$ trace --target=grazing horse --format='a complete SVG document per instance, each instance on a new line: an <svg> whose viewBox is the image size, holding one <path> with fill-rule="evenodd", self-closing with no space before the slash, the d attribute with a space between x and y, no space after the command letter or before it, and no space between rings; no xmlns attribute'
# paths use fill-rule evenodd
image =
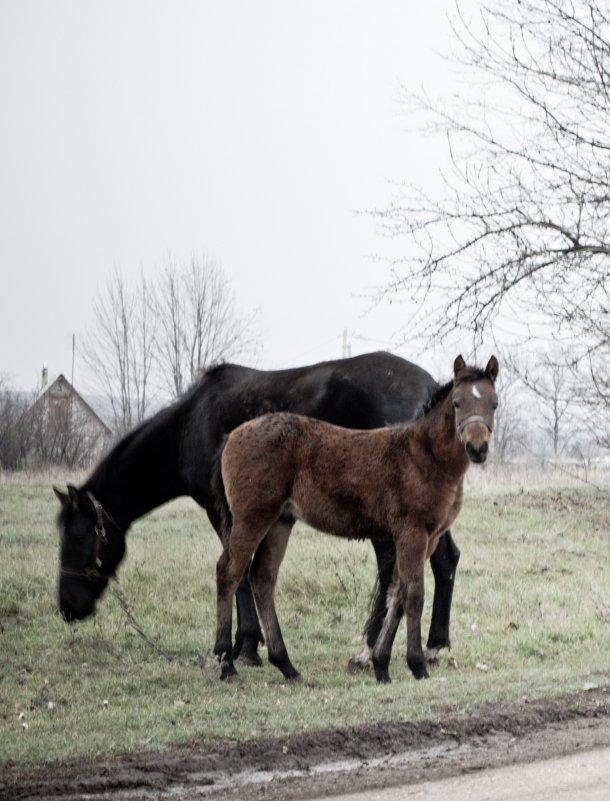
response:
<svg viewBox="0 0 610 801"><path fill-rule="evenodd" d="M368 429L411 419L438 385L426 371L407 361L384 351L297 368L275 371L261 371L227 363L208 370L187 394L126 435L101 461L81 487L69 486L66 493L54 488L61 505L58 521L61 533L59 591L59 609L67 621L85 618L95 612L96 604L124 556L127 532L132 523L149 511L178 496L190 496L205 509L217 533L220 529L212 484L214 462L225 436L240 424L267 412L290 411L350 428ZM448 531L431 560L436 585L428 645L432 653L449 644L450 605L459 551ZM262 636L246 572L237 590L238 625L234 653L247 663L260 664L257 648ZM354 663L367 662L385 614L385 601L395 562L393 542L374 542L379 574L379 589L367 627L367 647Z"/></svg>
<svg viewBox="0 0 610 801"><path fill-rule="evenodd" d="M269 659L289 679L301 678L288 656L275 611L274 594L277 576L295 519L301 519L320 531L343 537L393 541L396 549L395 582L383 626L372 653L377 681L389 681L388 668L393 640L404 608L407 620L407 663L416 678L428 677L421 639L421 618L424 598L423 581L425 560L435 551L440 535L450 527L462 507L464 477L470 462L485 462L497 401L494 385L498 371L497 359L492 356L484 371L466 366L461 356L454 361L454 379L438 391L424 412L415 422L366 431L344 429L321 421L289 413L269 414L241 425L229 435L219 461L224 492L222 537L224 548L217 565L217 635L214 650L221 664L221 679L236 674L232 654L231 615L233 594L251 559L250 580L266 640Z"/></svg>

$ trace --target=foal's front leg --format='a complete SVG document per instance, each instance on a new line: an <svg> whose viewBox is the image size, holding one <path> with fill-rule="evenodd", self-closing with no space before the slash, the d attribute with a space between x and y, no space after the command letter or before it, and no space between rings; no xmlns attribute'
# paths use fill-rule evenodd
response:
<svg viewBox="0 0 610 801"><path fill-rule="evenodd" d="M422 647L421 630L421 620L424 602L424 573L422 564L421 570L407 582L401 584L403 599L403 605L406 612L407 626L407 663L416 679L429 678L427 664Z"/></svg>
<svg viewBox="0 0 610 801"><path fill-rule="evenodd" d="M400 537L396 543L397 557L397 572L401 582L402 599L407 621L407 663L416 679L429 677L422 645L421 630L421 620L424 602L424 568L428 547L428 538L426 532L412 529Z"/></svg>

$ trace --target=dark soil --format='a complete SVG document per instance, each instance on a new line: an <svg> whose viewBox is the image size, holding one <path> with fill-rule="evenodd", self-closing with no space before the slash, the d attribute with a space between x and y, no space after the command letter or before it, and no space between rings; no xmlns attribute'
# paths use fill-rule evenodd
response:
<svg viewBox="0 0 610 801"><path fill-rule="evenodd" d="M553 699L484 707L474 716L449 715L440 720L411 723L387 723L242 743L232 742L152 754L132 754L90 763L81 762L29 770L10 768L0 772L0 799L14 800L37 799L69 801L79 799L133 801L171 798L183 801L194 799L299 799L435 779L491 767L537 760L610 744L610 688L597 689Z"/></svg>

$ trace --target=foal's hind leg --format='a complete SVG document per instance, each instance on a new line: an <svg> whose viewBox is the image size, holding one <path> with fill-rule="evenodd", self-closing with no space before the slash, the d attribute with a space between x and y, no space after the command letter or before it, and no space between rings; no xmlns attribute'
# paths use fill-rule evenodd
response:
<svg viewBox="0 0 610 801"><path fill-rule="evenodd" d="M232 645L232 604L236 589L255 549L257 544L264 536L266 532L266 527L254 533L237 526L233 525L225 547L217 563L217 630L214 651L220 662L221 668L221 679L229 678L237 673L234 667Z"/></svg>
<svg viewBox="0 0 610 801"><path fill-rule="evenodd" d="M379 540L371 540L377 560L378 577L375 588L375 596L369 616L365 624L364 631L367 641L359 653L350 658L347 668L348 672L371 668L373 651L385 619L387 610L387 597L392 581L395 564L395 546L393 541Z"/></svg>
<svg viewBox="0 0 610 801"><path fill-rule="evenodd" d="M236 593L237 617L237 629L235 635L235 642L233 650L234 659L239 659L240 663L251 666L262 666L262 661L257 651L259 643L263 642L263 637L257 615L249 578L249 572L247 567L237 588Z"/></svg>
<svg viewBox="0 0 610 801"><path fill-rule="evenodd" d="M280 628L275 608L274 595L278 572L285 553L293 523L280 520L273 525L257 549L250 573L252 588L265 635L268 652L269 661L279 669L288 680L300 680L300 675L290 661Z"/></svg>
<svg viewBox="0 0 610 801"><path fill-rule="evenodd" d="M400 588L400 581L394 571L394 580L387 594L387 608L383 623L372 652L372 661L377 681L381 683L390 683L389 665L392 647L403 612Z"/></svg>

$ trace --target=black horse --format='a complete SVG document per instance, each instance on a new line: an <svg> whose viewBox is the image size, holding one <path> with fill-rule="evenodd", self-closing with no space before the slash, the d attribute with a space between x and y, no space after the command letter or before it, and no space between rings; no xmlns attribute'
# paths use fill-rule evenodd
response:
<svg viewBox="0 0 610 801"><path fill-rule="evenodd" d="M411 419L438 386L426 370L384 351L292 369L265 372L228 363L209 369L186 395L125 436L104 458L80 489L68 484L68 494L53 488L62 505L58 520L61 533L59 592L59 609L67 622L93 615L97 602L126 552L125 534L132 523L149 511L178 496L190 496L205 509L217 533L220 529L213 488L215 458L226 435L244 422L268 412L290 411L350 428L370 429ZM459 551L448 531L441 538L431 561L435 584L432 617L428 640L430 656L449 643L449 622L452 593ZM367 664L385 615L387 590L391 582L395 559L393 542L374 542L379 578L378 590L366 628L366 648L349 663L354 667ZM237 593L238 624L234 654L248 664L261 664L257 651L262 635L246 571Z"/></svg>

